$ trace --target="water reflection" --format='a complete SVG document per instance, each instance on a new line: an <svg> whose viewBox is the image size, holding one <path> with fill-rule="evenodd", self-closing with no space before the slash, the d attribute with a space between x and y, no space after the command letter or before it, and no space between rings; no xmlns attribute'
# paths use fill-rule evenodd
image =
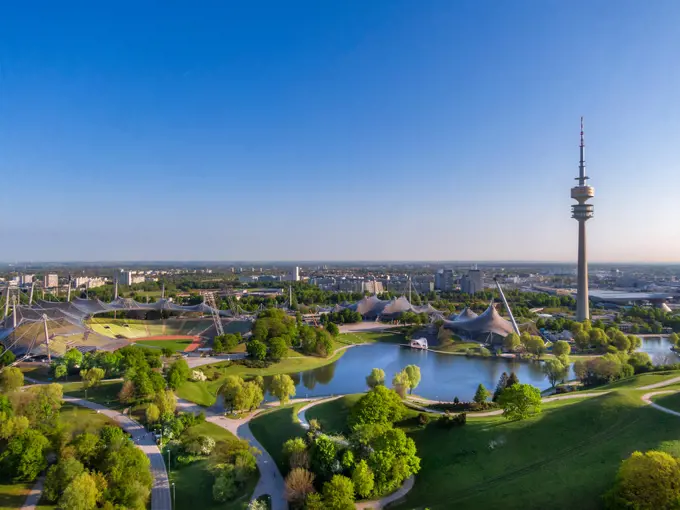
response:
<svg viewBox="0 0 680 510"><path fill-rule="evenodd" d="M390 344L375 344L351 348L338 361L319 368L294 374L290 374L296 385L298 397L324 396L338 394L363 392L367 389L365 379L373 367L385 370L388 386L395 374L411 363L421 367L421 381L415 393L428 398L452 400L456 396L464 400L471 400L480 382L492 391L503 372L515 372L522 382L528 382L542 389L549 386L541 370L540 364L532 362L516 362L512 360L471 358L414 350ZM271 378L265 378L265 384L267 389ZM266 400L272 400L272 396L267 393Z"/></svg>
<svg viewBox="0 0 680 510"><path fill-rule="evenodd" d="M639 350L642 352L646 352L651 358L653 363L658 364L668 364L680 362L680 356L671 350L672 344L667 337L646 337L642 339L642 344Z"/></svg>
<svg viewBox="0 0 680 510"><path fill-rule="evenodd" d="M490 391L494 390L498 380L503 372L515 372L522 382L531 384L543 390L548 388L549 384L542 371L540 363L499 358L481 358L442 354L405 348L391 344L374 344L351 348L336 362L316 369L290 374L296 385L297 397L324 396L367 391L365 380L372 368L382 368L386 374L386 381L389 386L393 376L409 364L417 364L421 370L421 381L415 392L427 398L449 400L457 396L462 400L471 400L479 383L484 384ZM667 338L644 338L640 351L649 353L655 363L669 363L680 362L680 356L670 351L671 345ZM265 379L266 389L270 383L271 377ZM267 391L266 400L274 400Z"/></svg>

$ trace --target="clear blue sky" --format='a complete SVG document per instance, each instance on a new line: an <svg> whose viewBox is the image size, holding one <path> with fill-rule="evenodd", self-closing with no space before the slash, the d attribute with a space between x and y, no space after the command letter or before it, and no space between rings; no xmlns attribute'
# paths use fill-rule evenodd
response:
<svg viewBox="0 0 680 510"><path fill-rule="evenodd" d="M0 14L0 92L1 258L5 260L243 260L575 260L577 224L570 216L569 190L577 173L579 116L585 115L588 172L596 189L596 218L588 223L591 261L679 261L680 249L680 1L377 1L294 2L8 2Z"/></svg>

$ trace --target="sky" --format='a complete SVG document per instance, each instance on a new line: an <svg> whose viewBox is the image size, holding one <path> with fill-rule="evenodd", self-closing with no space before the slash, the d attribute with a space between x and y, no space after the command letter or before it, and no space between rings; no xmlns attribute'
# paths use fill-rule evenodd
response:
<svg viewBox="0 0 680 510"><path fill-rule="evenodd" d="M591 262L680 262L680 29L680 2L670 0L609 2L605 0L432 1L394 0L207 2L8 2L0 15L0 261L133 260L380 260L575 261L578 222L570 218L570 190L578 171L579 117L585 116L587 173L595 190L595 218L587 223Z"/></svg>

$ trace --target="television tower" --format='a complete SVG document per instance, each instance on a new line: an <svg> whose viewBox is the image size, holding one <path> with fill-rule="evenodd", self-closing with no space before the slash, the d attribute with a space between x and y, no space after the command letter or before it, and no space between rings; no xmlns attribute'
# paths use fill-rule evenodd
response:
<svg viewBox="0 0 680 510"><path fill-rule="evenodd" d="M594 196L595 192L594 188L586 184L589 179L585 174L584 145L583 116L581 118L580 147L579 175L576 179L579 184L571 189L571 198L579 203L572 205L572 218L576 219L579 225L578 246L577 294L577 302L576 321L583 321L589 318L588 268L587 263L586 230L586 221L593 217L594 211L594 205L585 203Z"/></svg>

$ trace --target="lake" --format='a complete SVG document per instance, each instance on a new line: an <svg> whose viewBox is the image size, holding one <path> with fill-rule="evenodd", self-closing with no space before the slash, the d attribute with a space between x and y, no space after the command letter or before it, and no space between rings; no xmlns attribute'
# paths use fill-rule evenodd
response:
<svg viewBox="0 0 680 510"><path fill-rule="evenodd" d="M501 358L468 357L417 350L386 343L378 343L350 348L338 361L316 369L290 374L296 384L296 397L314 397L363 392L367 390L365 379L373 368L382 368L386 374L386 384L390 387L393 376L407 365L414 364L421 368L421 380L414 393L430 399L451 401L456 396L462 400L471 400L480 382L492 393L502 373L514 371L522 383L529 383L543 390L550 386L538 363L529 361L518 361ZM666 337L642 338L640 351L648 353L654 362L659 363L666 357L672 362L680 362L680 356L670 351L671 344ZM268 392L265 400L274 400ZM265 378L266 386L271 378Z"/></svg>
<svg viewBox="0 0 680 510"><path fill-rule="evenodd" d="M389 387L394 375L408 365L412 364L419 365L421 372L421 381L415 391L418 395L435 400L452 400L456 396L463 400L471 400L479 384L484 384L489 390L493 391L502 373L515 371L521 382L529 383L542 389L548 389L549 385L538 363L524 361L520 362L499 358L486 358L441 354L402 347L394 344L378 343L350 348L338 361L316 369L290 374L296 384L297 397L311 397L363 392L367 390L365 379L374 367L384 369L386 376L386 383ZM267 394L265 400L272 400L271 395Z"/></svg>

